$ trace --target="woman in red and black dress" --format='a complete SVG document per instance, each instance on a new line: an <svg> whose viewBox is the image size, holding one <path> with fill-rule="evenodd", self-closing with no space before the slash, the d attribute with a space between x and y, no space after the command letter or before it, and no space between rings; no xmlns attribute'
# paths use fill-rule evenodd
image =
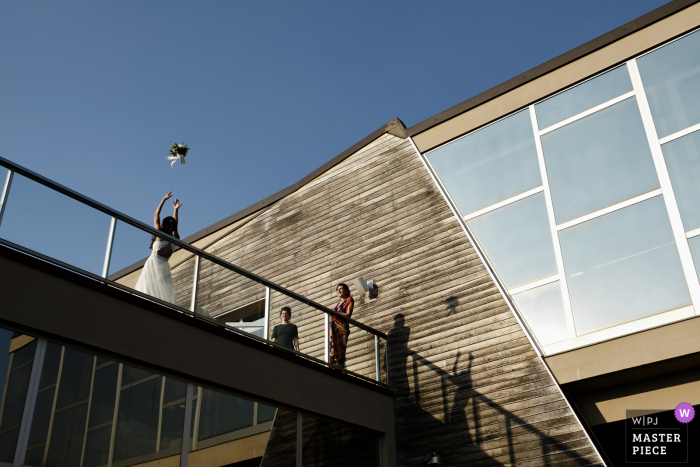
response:
<svg viewBox="0 0 700 467"><path fill-rule="evenodd" d="M345 359L348 337L350 332L349 323L335 317L331 316L329 320L329 345L330 349L329 354L329 363L334 366L345 368ZM350 291L347 285L341 283L336 288L337 294L342 301L336 305L334 311L351 319L354 306L354 300L350 295Z"/></svg>

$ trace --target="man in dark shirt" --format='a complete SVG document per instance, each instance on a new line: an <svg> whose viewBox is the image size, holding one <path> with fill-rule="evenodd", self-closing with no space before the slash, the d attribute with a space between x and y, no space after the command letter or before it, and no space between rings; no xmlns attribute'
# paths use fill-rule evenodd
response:
<svg viewBox="0 0 700 467"><path fill-rule="evenodd" d="M291 315L291 309L286 306L281 309L280 316L282 324L275 326L272 333L272 342L274 342L289 349L299 351L298 334L298 330L296 325L290 323Z"/></svg>

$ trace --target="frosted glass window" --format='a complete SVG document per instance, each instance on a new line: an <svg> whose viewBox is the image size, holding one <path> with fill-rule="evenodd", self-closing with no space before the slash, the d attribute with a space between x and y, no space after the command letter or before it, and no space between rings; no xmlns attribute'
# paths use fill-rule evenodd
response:
<svg viewBox="0 0 700 467"><path fill-rule="evenodd" d="M429 153L428 157L460 211L465 215L541 185L541 180L530 117L528 111L522 111L474 133Z"/></svg>
<svg viewBox="0 0 700 467"><path fill-rule="evenodd" d="M662 145L662 148L681 215L685 231L689 231L700 228L700 132L695 132Z"/></svg>
<svg viewBox="0 0 700 467"><path fill-rule="evenodd" d="M563 340L573 336L573 330L570 326L565 314L564 301L560 282L557 281L513 295L515 302L540 344L545 345Z"/></svg>
<svg viewBox="0 0 700 467"><path fill-rule="evenodd" d="M515 287L557 274L557 270L552 240L543 193L538 193L527 198L469 220L468 223L508 289Z"/></svg>
<svg viewBox="0 0 700 467"><path fill-rule="evenodd" d="M661 138L677 132L700 122L700 35L696 32L646 55L637 60L638 66L658 135Z"/></svg>
<svg viewBox="0 0 700 467"><path fill-rule="evenodd" d="M550 186L556 221L560 224L660 187L636 101L631 98L542 136L543 150Z"/></svg>
<svg viewBox="0 0 700 467"><path fill-rule="evenodd" d="M580 335L689 305L691 301L681 266L678 253L662 196L656 197L561 231L560 240L577 334Z"/></svg>
<svg viewBox="0 0 700 467"><path fill-rule="evenodd" d="M624 65L572 88L540 103L535 106L539 128L543 129L552 125L612 99L633 90L631 80L626 65Z"/></svg>

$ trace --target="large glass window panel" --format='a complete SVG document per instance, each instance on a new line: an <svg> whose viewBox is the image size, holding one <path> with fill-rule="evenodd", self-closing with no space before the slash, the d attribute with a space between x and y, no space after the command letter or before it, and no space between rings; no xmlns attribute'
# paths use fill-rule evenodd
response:
<svg viewBox="0 0 700 467"><path fill-rule="evenodd" d="M700 122L700 34L696 32L637 59L638 66L658 135L662 138Z"/></svg>
<svg viewBox="0 0 700 467"><path fill-rule="evenodd" d="M700 279L700 236L697 236L689 239L688 240L689 245L693 259L697 275Z"/></svg>
<svg viewBox="0 0 700 467"><path fill-rule="evenodd" d="M541 178L534 141L532 125L528 111L522 111L518 113L431 152L427 156L464 216L465 215L541 185Z"/></svg>
<svg viewBox="0 0 700 467"><path fill-rule="evenodd" d="M700 132L695 132L662 145L663 152L684 226L686 232L700 228Z"/></svg>
<svg viewBox="0 0 700 467"><path fill-rule="evenodd" d="M269 406L262 404L258 404L258 417L257 422L258 424L274 420L275 415L277 411L276 407Z"/></svg>
<svg viewBox="0 0 700 467"><path fill-rule="evenodd" d="M535 106L539 128L543 129L552 125L612 99L633 90L631 80L626 65L624 65L583 83L542 102Z"/></svg>
<svg viewBox="0 0 700 467"><path fill-rule="evenodd" d="M181 381L169 378L165 378L165 383L163 395L163 403L161 429L160 442L160 450L177 449L182 443L182 438L184 422L187 384ZM197 401L195 393L194 406L196 406ZM192 423L194 423L193 417Z"/></svg>
<svg viewBox="0 0 700 467"><path fill-rule="evenodd" d="M87 400L89 396L93 370L94 356L87 353L66 347L64 353L59 389L56 405L58 409L74 404L80 401Z"/></svg>
<svg viewBox="0 0 700 467"><path fill-rule="evenodd" d="M183 402L163 409L162 418L160 444L160 449L165 450L177 448L182 445L182 438L184 422L185 408L185 402Z"/></svg>
<svg viewBox="0 0 700 467"><path fill-rule="evenodd" d="M566 315L560 282L557 281L513 295L515 302L540 344L545 345L560 341L571 337L573 333Z"/></svg>
<svg viewBox="0 0 700 467"><path fill-rule="evenodd" d="M44 359L40 380L39 387L41 389L56 383L58 376L62 351L62 347L56 343L49 342L46 349Z"/></svg>
<svg viewBox="0 0 700 467"><path fill-rule="evenodd" d="M87 402L72 408L55 412L45 467L51 467L78 466L80 462L85 431L85 425L87 413Z"/></svg>
<svg viewBox="0 0 700 467"><path fill-rule="evenodd" d="M36 401L28 443L28 450L35 446L46 442L48 434L51 414L55 392L55 387L51 387L38 393ZM35 465L26 461L24 462L28 465Z"/></svg>
<svg viewBox="0 0 700 467"><path fill-rule="evenodd" d="M214 391L205 388L202 392L203 399L202 400L198 440L203 440L234 431L249 427L253 425L254 402L248 400Z"/></svg>
<svg viewBox="0 0 700 467"><path fill-rule="evenodd" d="M691 301L665 207L663 198L659 196L564 230L560 232L560 240L577 335L584 334L689 305Z"/></svg>
<svg viewBox="0 0 700 467"><path fill-rule="evenodd" d="M57 344L49 342L45 352L41 375L30 432L25 460L25 465L41 467L43 463L46 444L48 438L51 418L59 372L63 348Z"/></svg>
<svg viewBox="0 0 700 467"><path fill-rule="evenodd" d="M5 350L0 353L0 365L5 371L2 375L6 378L0 408L0 461L11 463L13 460L29 384L36 347L36 340L28 341L31 337L0 328L0 342Z"/></svg>
<svg viewBox="0 0 700 467"><path fill-rule="evenodd" d="M89 422L89 426L93 427L113 420L116 395L119 364L113 363L95 371Z"/></svg>
<svg viewBox="0 0 700 467"><path fill-rule="evenodd" d="M82 467L96 467L106 465L108 462L110 441L112 426L110 425L94 430L88 431L86 436L84 457Z"/></svg>
<svg viewBox="0 0 700 467"><path fill-rule="evenodd" d="M0 229L0 237L25 247L96 274L101 274L106 250L111 218L103 213L20 175L15 174L10 189L6 208Z"/></svg>
<svg viewBox="0 0 700 467"><path fill-rule="evenodd" d="M165 383L163 401L164 404L171 402L177 401L186 397L187 383L177 380L169 378L165 378Z"/></svg>
<svg viewBox="0 0 700 467"><path fill-rule="evenodd" d="M25 460L25 465L41 467L43 463L45 449L48 438L53 405L55 399L56 385L58 379L62 353L62 346L49 342L45 352L40 380L30 432Z"/></svg>
<svg viewBox="0 0 700 467"><path fill-rule="evenodd" d="M121 390L118 419L115 440L113 461L120 461L151 453L156 451L158 424L160 409L161 383L162 378L157 377ZM128 366L124 365L125 371Z"/></svg>
<svg viewBox="0 0 700 467"><path fill-rule="evenodd" d="M550 228L543 193L538 193L527 198L469 220L468 223L508 289L556 274L557 270Z"/></svg>
<svg viewBox="0 0 700 467"><path fill-rule="evenodd" d="M631 98L542 136L542 143L557 225L562 223L658 188L659 184L636 100Z"/></svg>

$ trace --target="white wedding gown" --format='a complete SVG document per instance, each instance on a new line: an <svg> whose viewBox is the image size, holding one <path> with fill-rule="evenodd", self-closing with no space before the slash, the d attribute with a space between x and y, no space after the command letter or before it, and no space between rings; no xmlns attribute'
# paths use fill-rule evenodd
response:
<svg viewBox="0 0 700 467"><path fill-rule="evenodd" d="M174 289L170 265L167 258L158 255L158 251L171 246L170 242L164 241L154 241L152 248L152 252L145 264L141 274L135 286L136 290L168 302L173 304L177 304L176 294Z"/></svg>

